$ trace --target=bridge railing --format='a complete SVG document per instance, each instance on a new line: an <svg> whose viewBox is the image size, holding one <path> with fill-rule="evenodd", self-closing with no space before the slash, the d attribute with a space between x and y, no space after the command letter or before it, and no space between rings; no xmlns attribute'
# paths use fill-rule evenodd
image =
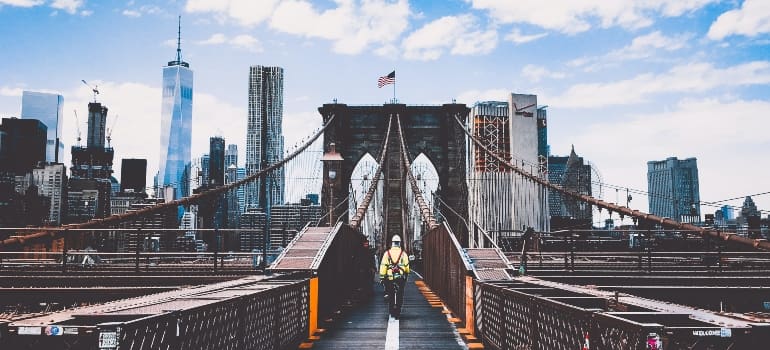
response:
<svg viewBox="0 0 770 350"><path fill-rule="evenodd" d="M195 349L275 349L296 348L309 334L310 316L311 284L309 279L297 279L293 276L284 276L274 279L240 284L228 282L232 286L219 289L162 298L152 303L137 301L119 301L100 312L71 310L68 316L47 315L43 322L19 320L8 325L6 330L0 322L0 332L5 332L0 340L0 349L102 349L106 350ZM63 333L47 334L54 328ZM60 322L54 325L44 322Z"/></svg>
<svg viewBox="0 0 770 350"><path fill-rule="evenodd" d="M54 270L58 268L63 272L85 268L92 270L127 270L144 271L169 269L184 270L240 270L245 271L259 268L265 256L268 263L278 255L293 237L296 230L274 229L266 236L263 229L165 229L136 227L131 228L74 229L44 228L0 228L0 236L17 234L22 235L27 232L56 232L58 238L51 237L47 240L39 240L27 246L19 246L14 250L0 251L0 270L16 268ZM262 245L266 237L269 246Z"/></svg>
<svg viewBox="0 0 770 350"><path fill-rule="evenodd" d="M506 288L507 284L497 285L493 283L478 282L475 287L476 309L476 324L484 344L496 349L580 349L583 344L584 335L590 331L591 313L576 307L543 299L514 290Z"/></svg>
<svg viewBox="0 0 770 350"><path fill-rule="evenodd" d="M447 225L444 223L435 227L423 236L423 277L428 284L442 299L449 307L456 316L466 321L466 325L473 325L469 318L473 316L473 312L468 312L468 296L467 290L472 288L473 281L471 275L472 269L458 241Z"/></svg>
<svg viewBox="0 0 770 350"><path fill-rule="evenodd" d="M650 308L617 299L585 293L576 290L560 289L518 280L517 281L477 282L475 286L477 337L481 339L486 347L494 349L560 349L645 350L650 342L655 342L664 349L755 349L757 344L766 344L770 335L770 327L760 323L744 322L734 318L732 323L716 314L692 316L681 307L667 308L666 303Z"/></svg>

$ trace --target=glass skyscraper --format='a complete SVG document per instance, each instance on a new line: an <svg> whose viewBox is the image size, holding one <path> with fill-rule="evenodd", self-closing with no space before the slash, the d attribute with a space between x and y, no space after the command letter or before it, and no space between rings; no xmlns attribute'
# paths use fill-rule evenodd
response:
<svg viewBox="0 0 770 350"><path fill-rule="evenodd" d="M648 187L649 209L651 214L663 217L667 217L680 222L698 222L700 217L700 205L698 171L696 158L688 158L681 161L675 157L670 157L665 160L648 162Z"/></svg>
<svg viewBox="0 0 770 350"><path fill-rule="evenodd" d="M163 68L163 90L161 118L160 153L158 184L161 190L156 192L161 196L165 196L166 191L162 189L168 187L174 187L174 200L190 195L189 183L191 156L192 117L193 79L193 72L189 67L189 63L182 61L179 35L176 60L168 62L167 66Z"/></svg>
<svg viewBox="0 0 770 350"><path fill-rule="evenodd" d="M64 150L64 146L61 140L61 133L64 116L62 111L63 107L63 96L58 94L50 93L27 91L23 91L21 117L27 119L35 119L39 120L45 124L47 129L46 162L52 162L61 163Z"/></svg>
<svg viewBox="0 0 770 350"><path fill-rule="evenodd" d="M247 138L245 162L247 177L268 166L277 162L283 158L284 145L282 132L283 96L283 69L279 67L251 66L249 75ZM284 204L284 173L283 168L279 168L270 175L267 183L261 179L248 185L245 192L246 208L259 208L265 206L268 192L270 193L270 204L275 205Z"/></svg>

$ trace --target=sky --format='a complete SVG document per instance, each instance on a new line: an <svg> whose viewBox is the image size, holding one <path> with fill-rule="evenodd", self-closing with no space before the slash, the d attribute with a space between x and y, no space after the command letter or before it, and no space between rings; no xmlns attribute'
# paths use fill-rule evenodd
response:
<svg viewBox="0 0 770 350"><path fill-rule="evenodd" d="M288 149L321 125L317 107L334 99L347 104L383 104L393 97L393 87L377 88L377 77L396 71L396 98L405 104L467 103L491 100L506 101L509 93L538 94L538 105L548 105L548 137L552 155L569 155L570 147L600 170L603 183L647 190L647 161L676 157L697 157L701 200L712 202L770 191L770 0L542 0L538 1L496 0L340 0L332 1L276 0L99 1L89 0L0 0L0 118L20 115L22 90L58 92L65 96L63 140L67 148L76 143L77 129L86 134L87 103L94 97L82 79L101 90L97 100L107 105L118 178L120 158L148 158L148 179L158 170L162 67L176 57L177 16L182 16L182 55L194 72L193 123L193 158L208 152L208 137L219 136L239 146L241 165L245 154L248 69L252 64L284 67L284 132ZM770 193L753 197L761 210L770 210ZM629 206L646 212L647 198L636 195ZM615 203L616 195L605 190L605 199ZM703 207L703 213L713 213L715 208ZM724 203L741 206L741 199Z"/></svg>

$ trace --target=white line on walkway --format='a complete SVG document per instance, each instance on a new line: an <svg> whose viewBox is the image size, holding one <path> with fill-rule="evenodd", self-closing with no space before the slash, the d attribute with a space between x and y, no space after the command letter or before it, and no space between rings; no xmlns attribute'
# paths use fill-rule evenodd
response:
<svg viewBox="0 0 770 350"><path fill-rule="evenodd" d="M393 317L389 317L388 324L387 333L386 337L385 350L399 350L399 320Z"/></svg>

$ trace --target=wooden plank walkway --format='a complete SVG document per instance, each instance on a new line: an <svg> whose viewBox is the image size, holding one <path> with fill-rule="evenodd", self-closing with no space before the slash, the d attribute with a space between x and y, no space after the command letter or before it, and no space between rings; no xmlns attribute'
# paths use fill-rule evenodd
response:
<svg viewBox="0 0 770 350"><path fill-rule="evenodd" d="M454 325L448 322L446 315L442 313L442 308L432 307L420 292L415 284L416 275L412 273L406 285L402 313L398 320L389 318L386 303L384 302L382 285L376 284L374 297L357 305L352 306L331 323L321 326L326 329L312 345L312 349L365 349L369 350L380 349L467 349Z"/></svg>

